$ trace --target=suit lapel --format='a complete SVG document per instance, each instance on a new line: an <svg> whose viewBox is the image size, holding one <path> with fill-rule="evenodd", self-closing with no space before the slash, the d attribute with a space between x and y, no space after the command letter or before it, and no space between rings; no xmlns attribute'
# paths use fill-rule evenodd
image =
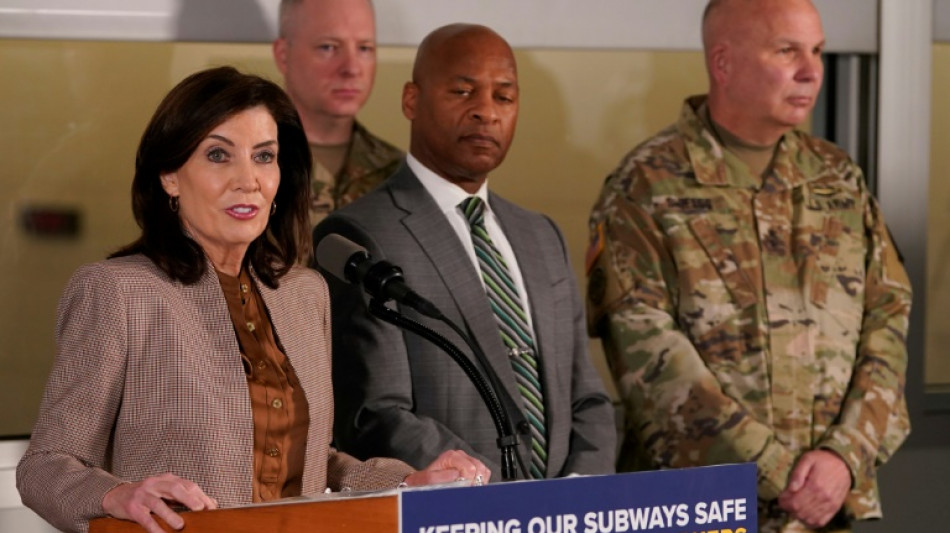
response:
<svg viewBox="0 0 950 533"><path fill-rule="evenodd" d="M494 201L491 205L498 218L515 254L528 295L536 341L541 352L546 348L546 342L552 338L553 324L549 319L553 302L550 289L552 277L537 236L530 231L531 221L521 213L513 210L505 202Z"/></svg>
<svg viewBox="0 0 950 533"><path fill-rule="evenodd" d="M555 310L551 287L554 278L548 259L539 241L540 236L531 230L534 222L530 215L492 194L490 198L491 206L515 254L527 293L537 349L542 367L548 436L549 443L556 441L551 437L558 433L563 423L571 421L557 418L558 413L570 413L570 406L558 405L562 399L570 397L559 393L570 384L560 384L557 362L559 350L571 350L572 347L555 346ZM549 446L549 464L558 464L561 459L553 454Z"/></svg>
<svg viewBox="0 0 950 533"><path fill-rule="evenodd" d="M391 178L391 189L395 205L407 213L402 222L418 243L437 272L455 304L456 310L473 339L483 351L509 393L513 398L521 398L505 351L499 337L499 331L478 274L456 234L435 202L409 168L405 166ZM452 313L442 310L451 318Z"/></svg>

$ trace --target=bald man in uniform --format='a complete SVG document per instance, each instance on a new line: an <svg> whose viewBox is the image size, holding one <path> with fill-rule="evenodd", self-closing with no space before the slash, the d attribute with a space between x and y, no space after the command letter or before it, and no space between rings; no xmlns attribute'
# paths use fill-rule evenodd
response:
<svg viewBox="0 0 950 533"><path fill-rule="evenodd" d="M875 471L896 451L910 430L904 395L907 356L905 338L911 301L910 283L859 167L835 145L795 130L811 113L822 81L824 36L819 15L809 0L712 0L703 15L703 39L710 86L709 95L687 98L678 122L631 151L607 179L591 215L591 243L588 255L588 304L590 333L600 336L627 409L626 435L620 469L651 469L742 462L757 462L760 531L849 531L852 520L882 516Z"/></svg>

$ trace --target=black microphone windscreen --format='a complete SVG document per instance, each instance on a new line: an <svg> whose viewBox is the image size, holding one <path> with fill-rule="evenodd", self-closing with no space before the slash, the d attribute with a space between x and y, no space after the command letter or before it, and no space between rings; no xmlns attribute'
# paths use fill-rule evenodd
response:
<svg viewBox="0 0 950 533"><path fill-rule="evenodd" d="M353 281L347 279L345 273L346 266L351 257L355 254L361 253L366 254L366 249L338 234L329 234L320 241L317 246L315 255L317 264L322 268L342 281L349 282Z"/></svg>

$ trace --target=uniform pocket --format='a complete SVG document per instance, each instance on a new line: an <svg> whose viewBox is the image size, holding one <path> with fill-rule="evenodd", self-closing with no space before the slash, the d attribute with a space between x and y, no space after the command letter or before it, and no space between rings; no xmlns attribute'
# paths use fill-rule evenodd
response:
<svg viewBox="0 0 950 533"><path fill-rule="evenodd" d="M700 217L690 220L689 225L692 232L706 253L735 302L739 308L744 308L755 304L758 298L754 286L742 266L735 250L721 239L721 233L734 235L739 232L738 224L733 220L731 225L724 225L722 220L714 223L706 217Z"/></svg>
<svg viewBox="0 0 950 533"><path fill-rule="evenodd" d="M675 259L678 279L677 310L680 327L688 332L691 341L712 368L731 367L756 348L749 344L756 342L747 329L750 324L754 325L754 317L758 295L750 273L759 270L759 257L742 247L754 245L754 235L748 234L749 228L740 226L739 221L731 214L713 213L690 217L667 228L673 243L671 251Z"/></svg>
<svg viewBox="0 0 950 533"><path fill-rule="evenodd" d="M820 226L822 230L820 235L813 235L809 238L819 241L812 248L804 266L808 286L807 295L825 335L844 339L850 344L856 342L860 332L863 315L866 271L865 262L865 240L860 228L851 228L843 222L841 217L834 214L826 214Z"/></svg>

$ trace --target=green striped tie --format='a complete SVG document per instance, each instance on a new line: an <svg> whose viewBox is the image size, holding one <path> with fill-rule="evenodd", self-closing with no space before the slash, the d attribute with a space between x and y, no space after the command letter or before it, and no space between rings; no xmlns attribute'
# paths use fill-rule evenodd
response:
<svg viewBox="0 0 950 533"><path fill-rule="evenodd" d="M545 417L538 362L535 356L535 344L517 287L511 277L505 261L490 239L484 224L485 205L479 197L473 196L458 204L469 224L475 251L488 297L500 331L502 341L506 347L524 403L526 417L530 423L532 436L530 472L533 478L541 479L545 477L547 456Z"/></svg>

